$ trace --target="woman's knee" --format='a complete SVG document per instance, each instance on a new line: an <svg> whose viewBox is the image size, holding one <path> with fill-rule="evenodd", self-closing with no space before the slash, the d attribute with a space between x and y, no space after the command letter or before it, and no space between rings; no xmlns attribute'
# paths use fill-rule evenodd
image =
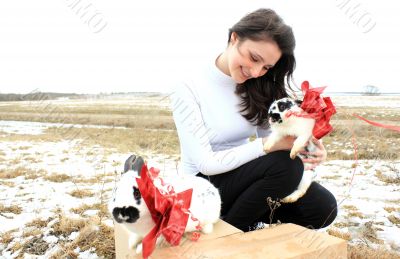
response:
<svg viewBox="0 0 400 259"><path fill-rule="evenodd" d="M324 205L324 210L321 212L323 221L320 225L320 228L323 228L328 226L334 221L337 216L338 211L337 208L337 202L334 196L331 193L331 196L329 200L328 199L325 207Z"/></svg>
<svg viewBox="0 0 400 259"><path fill-rule="evenodd" d="M318 215L314 215L314 221L312 224L312 228L318 229L319 228L323 228L328 226L334 221L336 217L338 212L337 207L337 203L336 199L332 193L319 184L314 182L310 187L310 189L314 189L314 195L319 197L315 200L316 204L314 204L315 208L315 213Z"/></svg>
<svg viewBox="0 0 400 259"><path fill-rule="evenodd" d="M271 167L266 170L264 177L270 179L274 179L281 182L290 189L290 193L295 190L299 184L303 175L304 166L300 158L296 157L295 159L291 159L289 155L289 151L277 151L267 154L269 155L264 156L264 159L271 163Z"/></svg>

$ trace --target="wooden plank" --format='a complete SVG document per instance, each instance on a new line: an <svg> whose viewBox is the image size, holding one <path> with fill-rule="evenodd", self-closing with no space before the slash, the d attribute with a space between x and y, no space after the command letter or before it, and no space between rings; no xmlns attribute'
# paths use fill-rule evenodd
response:
<svg viewBox="0 0 400 259"><path fill-rule="evenodd" d="M241 259L249 258L253 259L258 258L331 258L347 258L347 245L346 241L329 235L292 224L283 224L272 228L244 233L238 233L214 239L204 240L196 242L186 242L180 246L158 249L152 254L151 258L217 258Z"/></svg>
<svg viewBox="0 0 400 259"><path fill-rule="evenodd" d="M129 232L123 227L119 223L114 223L115 244L116 254L116 259L132 259L141 258L141 256L137 256L134 251L133 251L128 248L128 244ZM186 244L195 243L202 241L215 239L221 237L239 233L243 233L242 231L223 221L224 220L219 220L215 225L214 223L214 228L213 232L209 234L205 234L201 233L201 235L198 241L194 242L190 240L191 236L191 233L187 233L183 236L180 244L182 245ZM163 243L158 249L162 249L162 248L170 245L167 243Z"/></svg>

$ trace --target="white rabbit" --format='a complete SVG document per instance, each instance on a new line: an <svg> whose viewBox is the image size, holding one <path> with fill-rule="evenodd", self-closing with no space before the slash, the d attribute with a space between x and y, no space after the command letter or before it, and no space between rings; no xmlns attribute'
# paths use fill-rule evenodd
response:
<svg viewBox="0 0 400 259"><path fill-rule="evenodd" d="M296 139L290 153L290 157L294 159L302 149L306 146L305 150L310 152L315 151L316 147L311 140L314 125L316 119L292 115L287 117L289 111L297 113L304 113L304 112L299 105L301 101L294 100L286 97L275 101L271 105L268 112L269 122L272 131L267 141L264 146L264 150L269 150L272 146L282 138L286 136L294 136ZM316 175L312 169L304 172L300 183L297 189L291 194L282 199L282 202L289 203L294 202L304 195Z"/></svg>
<svg viewBox="0 0 400 259"><path fill-rule="evenodd" d="M116 222L123 225L131 234L129 241L129 247L136 250L137 253L141 253L142 248L141 241L150 231L155 225L147 206L138 188L136 177L140 177L140 172L144 162L142 158L132 155L125 161L125 169L114 191L114 195L109 204L109 210ZM191 204L189 210L197 220L193 221L190 215L184 232L195 231L199 223L203 233L211 233L213 230L213 224L217 222L220 216L221 204L221 199L218 190L208 181L200 177L192 176L182 176L175 175L162 178L164 183L173 186L176 193L192 188L193 190ZM161 188L160 178L155 178L154 185ZM157 241L158 244L162 239L162 234Z"/></svg>

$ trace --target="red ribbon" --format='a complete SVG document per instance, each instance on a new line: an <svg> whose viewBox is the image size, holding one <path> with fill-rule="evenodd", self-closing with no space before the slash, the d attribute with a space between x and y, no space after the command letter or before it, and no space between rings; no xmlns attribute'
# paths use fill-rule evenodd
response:
<svg viewBox="0 0 400 259"><path fill-rule="evenodd" d="M305 113L300 113L290 112L287 116L295 115L295 116L311 118L315 119L315 124L313 130L313 136L318 139L319 139L331 132L333 129L329 122L332 115L336 113L335 107L329 97L322 97L321 94L326 87L310 88L308 81L304 81L301 86L302 91L304 95L303 101L300 107L302 108Z"/></svg>
<svg viewBox="0 0 400 259"><path fill-rule="evenodd" d="M400 132L400 126L390 125L380 123L368 120L356 114L354 114L352 115L374 126L381 127L383 128L392 130Z"/></svg>
<svg viewBox="0 0 400 259"><path fill-rule="evenodd" d="M163 235L167 242L175 246L179 244L185 230L189 216L188 210L190 206L193 189L189 189L179 193L176 193L171 186L164 185L161 179L161 184L167 187L166 190L161 190L154 185L154 178L158 177L159 170L154 168L147 169L147 165L145 163L141 169L140 178L136 178L140 192L145 202L156 225L144 238L142 241L143 249L143 257L148 258L154 250L158 236Z"/></svg>

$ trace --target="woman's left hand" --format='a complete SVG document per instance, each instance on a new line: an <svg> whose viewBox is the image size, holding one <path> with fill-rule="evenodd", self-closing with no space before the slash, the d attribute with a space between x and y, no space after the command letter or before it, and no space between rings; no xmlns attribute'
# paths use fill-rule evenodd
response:
<svg viewBox="0 0 400 259"><path fill-rule="evenodd" d="M306 168L305 166L304 170L309 170L313 169L327 159L327 152L321 141L313 137L312 137L311 141L313 142L317 149L313 152L301 151L300 153L305 155L309 158L304 158L302 159L303 163L307 163Z"/></svg>

